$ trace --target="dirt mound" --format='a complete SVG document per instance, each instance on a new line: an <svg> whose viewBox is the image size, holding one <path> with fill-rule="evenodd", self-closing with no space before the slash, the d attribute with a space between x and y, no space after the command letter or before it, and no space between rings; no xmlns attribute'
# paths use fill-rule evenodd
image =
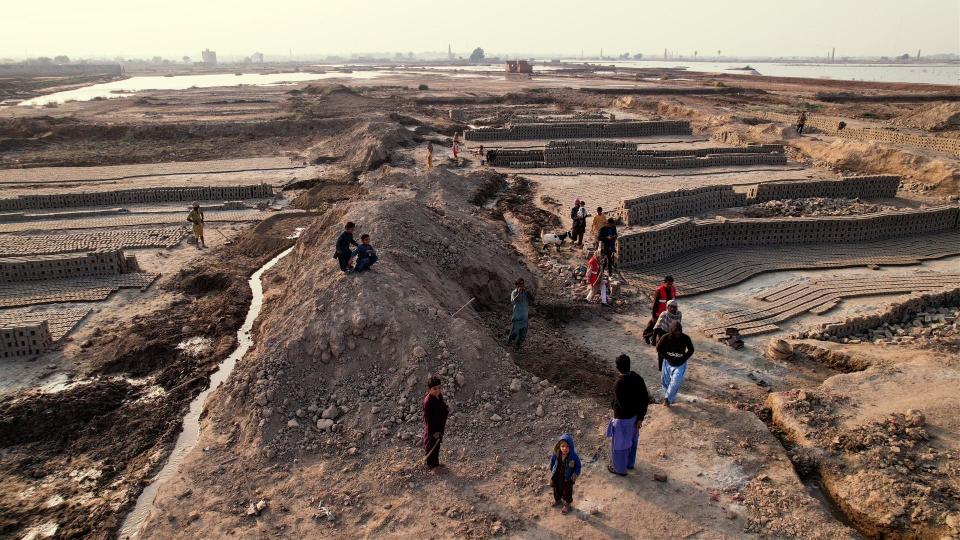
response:
<svg viewBox="0 0 960 540"><path fill-rule="evenodd" d="M348 204L343 214L337 211L307 227L288 267L296 270L286 277L286 293L268 310L259 328L263 339L254 357L241 364L230 388L236 415L268 455L296 456L330 440L323 430L338 429L362 430L371 434L368 442L379 442L394 422L378 423L369 410L374 407L390 411L398 395L405 401L420 397L409 390L421 386L428 373L439 373L458 380L481 381L482 374L510 369L510 364L492 357L481 366L479 359L496 354L496 345L469 324L469 310L452 319L450 315L483 289L493 298L506 298L514 277L525 272L515 263L501 264L511 258L497 243L481 241L491 233L489 226L467 215L449 211L439 212L416 201L400 187L391 197ZM344 220L355 221L361 232L371 234L381 261L371 273L348 277L333 270L330 250ZM402 426L417 416L405 406L391 414ZM379 181L383 189L402 180L387 170ZM444 173L444 182L464 182L464 178ZM264 377L268 373L282 373L282 376ZM392 360L383 362L384 351ZM327 427L327 418L337 422Z"/></svg>
<svg viewBox="0 0 960 540"><path fill-rule="evenodd" d="M901 538L935 538L960 532L958 514L960 497L959 468L956 456L960 448L951 434L957 429L956 409L958 372L952 369L944 369L937 358L923 357L893 366L875 366L859 372L831 377L820 388L771 394L766 403L773 412L774 423L796 447L790 453L798 472L818 477L824 490L856 527L869 536Z"/></svg>
<svg viewBox="0 0 960 540"><path fill-rule="evenodd" d="M891 119L891 124L931 131L939 131L960 129L960 103L954 102L948 102L927 106Z"/></svg>
<svg viewBox="0 0 960 540"><path fill-rule="evenodd" d="M411 132L397 123L384 121L370 121L359 124L341 133L315 143L302 153L310 163L337 161L339 166L355 174L375 169L395 158L395 150L413 145L417 137Z"/></svg>
<svg viewBox="0 0 960 540"><path fill-rule="evenodd" d="M955 195L960 189L960 169L955 160L933 158L876 144L837 139L828 145L819 142L802 139L791 142L820 164L839 170L873 174L897 174L905 179L904 184L909 188L911 184L917 184L924 190L930 190L947 195Z"/></svg>

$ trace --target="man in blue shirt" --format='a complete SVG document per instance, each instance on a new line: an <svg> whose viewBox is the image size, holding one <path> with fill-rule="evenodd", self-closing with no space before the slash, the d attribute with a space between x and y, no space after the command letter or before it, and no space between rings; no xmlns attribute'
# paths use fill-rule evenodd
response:
<svg viewBox="0 0 960 540"><path fill-rule="evenodd" d="M361 237L361 245L354 251L354 255L356 255L356 260L354 272L361 272L370 268L378 259L376 252L372 245L369 242L370 238L369 234L363 234Z"/></svg>

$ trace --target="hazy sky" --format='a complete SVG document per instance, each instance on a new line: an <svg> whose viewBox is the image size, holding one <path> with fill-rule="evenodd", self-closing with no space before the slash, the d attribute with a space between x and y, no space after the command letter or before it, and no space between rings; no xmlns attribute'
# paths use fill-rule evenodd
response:
<svg viewBox="0 0 960 540"><path fill-rule="evenodd" d="M835 45L840 56L915 54L919 48L926 54L960 52L960 0L657 0L538 0L435 1L411 0L258 0L5 0L0 11L0 58L49 55L150 57L157 54L174 59L186 54L199 60L200 51L207 46L223 57L262 51L268 55L337 54L380 51L440 51L450 43L456 53L466 56L473 47L482 46L489 55L505 52L537 54L560 53L597 55L602 47L605 55L630 53L662 54L664 47L685 55L714 55L719 48L725 55L822 56Z"/></svg>

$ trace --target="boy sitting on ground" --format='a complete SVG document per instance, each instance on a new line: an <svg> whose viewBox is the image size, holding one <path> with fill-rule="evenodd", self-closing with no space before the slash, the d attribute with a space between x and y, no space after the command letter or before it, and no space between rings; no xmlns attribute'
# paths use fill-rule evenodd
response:
<svg viewBox="0 0 960 540"><path fill-rule="evenodd" d="M378 259L376 252L372 245L370 245L369 238L370 240L369 234L363 234L361 237L361 243L354 252L356 256L356 261L354 269L354 272L361 272L370 269L372 266Z"/></svg>

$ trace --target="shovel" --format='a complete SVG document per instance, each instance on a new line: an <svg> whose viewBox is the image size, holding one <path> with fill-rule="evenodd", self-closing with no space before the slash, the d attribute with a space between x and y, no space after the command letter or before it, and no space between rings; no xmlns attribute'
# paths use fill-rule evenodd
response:
<svg viewBox="0 0 960 540"><path fill-rule="evenodd" d="M233 241L229 239L221 232L217 229L213 229L225 240L224 245L229 245L233 244Z"/></svg>

